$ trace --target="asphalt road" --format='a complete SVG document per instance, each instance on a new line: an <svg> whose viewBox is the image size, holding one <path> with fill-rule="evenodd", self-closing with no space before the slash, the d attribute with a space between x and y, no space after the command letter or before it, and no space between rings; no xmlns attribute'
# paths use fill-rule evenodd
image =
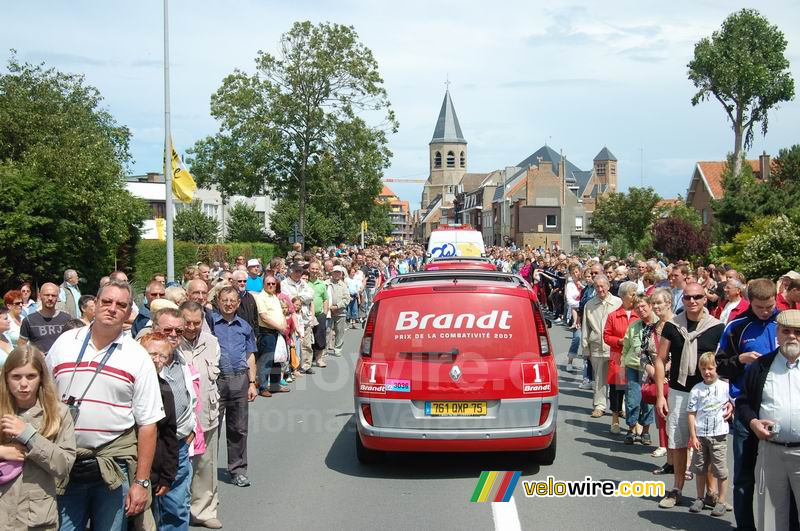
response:
<svg viewBox="0 0 800 531"><path fill-rule="evenodd" d="M392 454L383 465L362 466L356 459L354 444L353 368L361 330L347 331L344 358L328 358L328 367L295 382L290 393L255 400L250 409L249 464L250 488L238 488L227 483L224 431L220 448L220 517L226 529L366 529L580 529L602 527L615 530L660 527L672 529L730 529L733 521L732 512L721 518L710 517L710 510L698 515L687 512L691 500L671 510L658 509L656 498L526 498L522 484L523 480L546 480L551 474L557 480L581 480L590 475L595 480L659 480L650 471L665 460L650 458L651 447L623 445L623 435L609 434L610 417L591 419L591 392L577 389L578 376L562 371L568 345L568 331L555 325L550 332L560 369L560 392L558 414L558 456L553 466L536 466L523 454ZM522 478L514 493L514 504L468 503L483 470L522 470ZM694 483L687 483L683 494L694 495ZM666 489L671 488L671 478L666 478Z"/></svg>

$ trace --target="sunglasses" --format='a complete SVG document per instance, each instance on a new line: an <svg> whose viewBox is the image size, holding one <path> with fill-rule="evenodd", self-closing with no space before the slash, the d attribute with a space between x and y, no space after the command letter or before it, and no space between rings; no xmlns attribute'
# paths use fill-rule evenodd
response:
<svg viewBox="0 0 800 531"><path fill-rule="evenodd" d="M164 328L160 330L167 335L171 335L172 332L174 332L178 335L180 335L184 333L184 329L182 328Z"/></svg>
<svg viewBox="0 0 800 531"><path fill-rule="evenodd" d="M269 286L275 286L278 284L274 282L265 282L264 285Z"/></svg>
<svg viewBox="0 0 800 531"><path fill-rule="evenodd" d="M684 301L694 300L697 301L701 300L706 297L702 294L692 295L687 295L689 294L681 296Z"/></svg>
<svg viewBox="0 0 800 531"><path fill-rule="evenodd" d="M15 301L10 304L10 305L17 306L21 306L23 304L22 301Z"/></svg>

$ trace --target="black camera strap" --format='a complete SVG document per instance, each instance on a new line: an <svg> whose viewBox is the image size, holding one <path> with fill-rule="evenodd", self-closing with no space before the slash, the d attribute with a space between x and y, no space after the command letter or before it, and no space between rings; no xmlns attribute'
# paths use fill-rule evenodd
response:
<svg viewBox="0 0 800 531"><path fill-rule="evenodd" d="M85 354L87 348L91 337L91 326L88 331L77 359L66 391L61 398L68 397L68 405L73 406L79 406L82 401L85 397L95 380L97 376L104 368L117 346L117 343L113 343L107 350L94 372L90 381L79 399L75 402L73 397L69 396L69 392L74 381L75 375Z"/></svg>

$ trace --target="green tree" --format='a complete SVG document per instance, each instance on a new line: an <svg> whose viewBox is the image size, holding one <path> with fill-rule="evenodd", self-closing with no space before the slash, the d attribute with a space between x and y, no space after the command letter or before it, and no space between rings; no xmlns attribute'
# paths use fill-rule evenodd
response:
<svg viewBox="0 0 800 531"><path fill-rule="evenodd" d="M237 201L227 212L228 217L226 222L227 230L227 240L235 242L259 242L267 240L267 236L264 230L264 222L263 215L256 212L255 207L250 206L243 202Z"/></svg>
<svg viewBox="0 0 800 531"><path fill-rule="evenodd" d="M174 223L173 232L174 239L178 241L201 243L211 243L216 242L219 234L219 224L217 220L203 212L199 202L195 202L187 207L182 209L176 214Z"/></svg>
<svg viewBox="0 0 800 531"><path fill-rule="evenodd" d="M800 226L785 215L762 219L759 232L754 232L752 236L743 247L741 253L741 271L748 278L764 277L776 280L788 270L794 270L800 267Z"/></svg>
<svg viewBox="0 0 800 531"><path fill-rule="evenodd" d="M656 206L655 211L655 217L658 219L671 218L684 220L697 229L701 228L702 222L700 214L695 208L688 206L680 194L676 203L670 203Z"/></svg>
<svg viewBox="0 0 800 531"><path fill-rule="evenodd" d="M327 228L306 230L314 212L317 216L332 207L347 218L366 219L373 208L372 203L380 192L382 171L388 166L391 154L387 147L387 133L396 131L398 126L372 52L360 42L353 27L327 23L313 25L309 21L296 23L282 36L277 55L259 51L256 61L256 73L249 74L237 69L223 80L222 86L211 97L211 113L220 123L219 133L198 142L190 152L192 169L202 185L214 183L226 194L266 191L276 198L297 203L296 220L307 241L315 240L314 230L325 232ZM279 227L288 204L275 216ZM378 124L370 127L363 116L373 118Z"/></svg>
<svg viewBox="0 0 800 531"><path fill-rule="evenodd" d="M145 203L128 193L122 180L129 160L130 131L118 123L102 105L102 97L97 89L85 83L82 76L67 74L45 66L18 62L12 51L7 73L0 75L0 212L0 249L0 286L8 288L22 279L40 281L60 280L64 268L74 268L90 280L89 288L95 288L96 280L114 268L127 266L123 248L131 248L139 236L139 229L148 212Z"/></svg>
<svg viewBox="0 0 800 531"><path fill-rule="evenodd" d="M725 191L724 196L717 200L713 200L711 204L714 214L716 239L721 244L731 242L744 226L753 223L761 218L785 215L792 219L800 219L800 145L795 145L790 148L781 149L772 166L769 176L765 179L757 180L750 165L744 165L738 177L732 170L732 161L730 157L722 178L722 186Z"/></svg>
<svg viewBox="0 0 800 531"><path fill-rule="evenodd" d="M598 198L597 205L592 215L589 227L590 232L598 237L614 243L613 248L616 254L626 254L633 251L645 252L650 244L650 228L655 218L655 205L662 198L650 187L643 188L631 187L627 193L619 192L614 192Z"/></svg>
<svg viewBox="0 0 800 531"><path fill-rule="evenodd" d="M760 124L764 136L768 128L768 111L781 102L793 100L794 94L794 82L790 72L788 59L784 55L787 45L783 33L755 10L743 9L728 16L720 30L696 43L692 61L688 65L688 77L699 90L691 100L693 105L713 97L721 103L734 132L733 174L738 176L742 167L743 150L752 146L754 125Z"/></svg>

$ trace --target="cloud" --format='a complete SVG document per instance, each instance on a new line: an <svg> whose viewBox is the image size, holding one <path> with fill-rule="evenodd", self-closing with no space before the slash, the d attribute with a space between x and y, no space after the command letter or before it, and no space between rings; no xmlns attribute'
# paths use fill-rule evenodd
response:
<svg viewBox="0 0 800 531"><path fill-rule="evenodd" d="M94 58L82 55L35 50L24 54L25 60L34 63L38 63L43 62L49 65L72 65L95 66L104 66L109 65L107 61Z"/></svg>
<svg viewBox="0 0 800 531"><path fill-rule="evenodd" d="M590 78L563 78L561 79L520 80L511 81L498 84L498 88L520 88L557 86L555 87L572 86L581 86L589 84L597 84L606 83L606 80Z"/></svg>

